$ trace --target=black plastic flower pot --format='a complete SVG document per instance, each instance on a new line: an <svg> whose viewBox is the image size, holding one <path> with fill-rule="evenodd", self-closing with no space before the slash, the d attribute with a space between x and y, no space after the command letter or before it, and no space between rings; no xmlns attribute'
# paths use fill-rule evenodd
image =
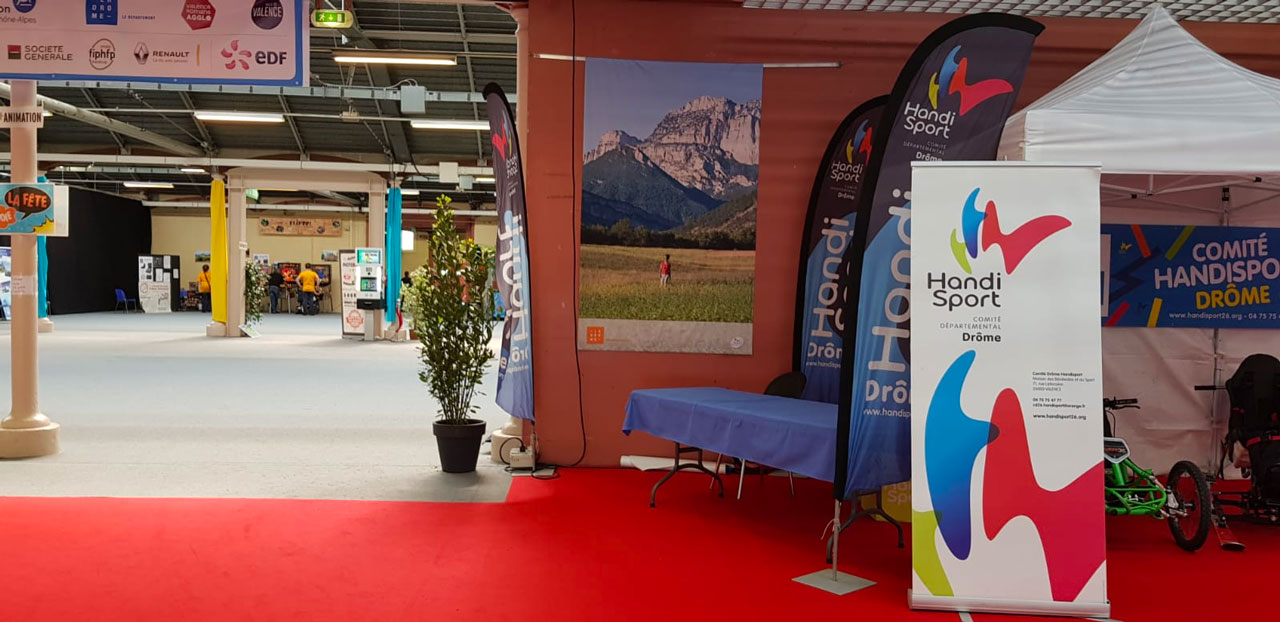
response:
<svg viewBox="0 0 1280 622"><path fill-rule="evenodd" d="M443 471L449 473L466 473L475 471L486 425L485 421L474 419L467 419L459 423L453 423L438 421L433 423L433 430Z"/></svg>

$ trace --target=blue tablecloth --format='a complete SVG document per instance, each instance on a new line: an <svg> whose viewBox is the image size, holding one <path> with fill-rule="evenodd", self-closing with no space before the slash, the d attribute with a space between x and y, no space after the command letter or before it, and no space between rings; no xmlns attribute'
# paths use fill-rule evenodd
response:
<svg viewBox="0 0 1280 622"><path fill-rule="evenodd" d="M622 432L642 431L661 438L801 474L824 481L832 481L835 469L837 405L736 391L720 388L700 387L636 390L630 396Z"/></svg>

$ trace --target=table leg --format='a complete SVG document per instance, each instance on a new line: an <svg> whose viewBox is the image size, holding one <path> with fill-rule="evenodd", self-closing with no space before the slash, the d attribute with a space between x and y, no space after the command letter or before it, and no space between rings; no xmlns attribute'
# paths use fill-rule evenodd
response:
<svg viewBox="0 0 1280 622"><path fill-rule="evenodd" d="M724 497L724 485L718 474L706 469L703 463L703 450L696 447L683 447L679 442L675 443L674 463L672 469L662 478L655 485L651 493L650 507L656 507L656 497L658 489L670 479L680 470L696 470L710 475L715 483L719 485L719 496ZM681 454L697 452L697 462L681 464Z"/></svg>
<svg viewBox="0 0 1280 622"><path fill-rule="evenodd" d="M901 523L886 513L883 508L882 490L876 490L875 495L875 505L870 508L865 508L853 513L836 531L840 532L849 527L857 518L865 516L878 516L895 527L898 535L898 548L904 548L904 532ZM828 540L827 549L827 562L831 561L833 552L832 550L834 538ZM855 492L854 498L861 496Z"/></svg>

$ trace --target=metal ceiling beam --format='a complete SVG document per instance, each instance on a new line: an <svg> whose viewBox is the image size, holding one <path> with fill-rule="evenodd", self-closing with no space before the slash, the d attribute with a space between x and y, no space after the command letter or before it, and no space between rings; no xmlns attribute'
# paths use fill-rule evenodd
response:
<svg viewBox="0 0 1280 622"><path fill-rule="evenodd" d="M441 42L458 43L464 39L458 32L438 32L389 30L371 29L363 31L367 38L388 41ZM515 45L516 41L515 34L479 33L470 35L469 40L474 43ZM332 37L334 32L342 32L328 29L311 29L312 36L328 35Z"/></svg>
<svg viewBox="0 0 1280 622"><path fill-rule="evenodd" d="M96 108L101 107L96 97L90 89L81 89L82 94L86 99L90 105ZM109 134L116 143L120 151L124 152L128 150L128 148L123 140L118 133L108 130Z"/></svg>
<svg viewBox="0 0 1280 622"><path fill-rule="evenodd" d="M338 162L307 160L291 160L190 156L158 156L127 154L100 154L49 152L42 152L37 155L38 162L50 164L139 165L158 167L215 167L224 168L245 167L286 170L332 171L358 171L388 174L420 173L426 175L439 175L439 165L422 165L355 162ZM464 175L491 177L494 173L491 166L460 166L457 173ZM0 152L0 161L11 161L11 152Z"/></svg>
<svg viewBox="0 0 1280 622"><path fill-rule="evenodd" d="M300 156L304 159L309 159L308 151L300 133L296 123L292 116L292 112L286 99L283 95L278 95L278 100L285 115L285 118L294 138L299 151Z"/></svg>
<svg viewBox="0 0 1280 622"><path fill-rule="evenodd" d="M217 152L217 148L207 127L204 122L193 116L193 121L197 129L201 136L202 145L206 153L211 155ZM196 109L189 93L185 92L179 92L180 98L185 106L194 113Z"/></svg>
<svg viewBox="0 0 1280 622"><path fill-rule="evenodd" d="M37 101L49 112L121 134L148 143L177 154L189 156L197 156L203 153L201 149L142 128L110 118L104 115L83 110L73 105L44 96L37 95ZM11 86L6 83L0 83L0 97L11 98Z"/></svg>
<svg viewBox="0 0 1280 622"><path fill-rule="evenodd" d="M382 126L390 143L390 157L397 162L412 162L412 157L403 123L389 123L383 122ZM377 50L379 46L362 31L357 20L353 14L353 23L350 28L338 30L358 47ZM372 86L386 88L392 85L388 69L382 64L365 64ZM384 100L377 100L376 104L381 116L396 116L399 112L398 107L392 103Z"/></svg>
<svg viewBox="0 0 1280 622"><path fill-rule="evenodd" d="M470 52L466 22L461 4L456 4L455 7L459 25L459 31L462 36L462 43L464 52ZM464 57L469 83L469 88L473 93L477 90L471 58L469 55ZM483 158L483 142L480 131L474 133L476 144L477 154L477 158ZM472 103L473 114L474 120L480 120L478 103Z"/></svg>
<svg viewBox="0 0 1280 622"><path fill-rule="evenodd" d="M39 82L41 88L92 89L106 89L132 91L166 91L182 93L202 93L244 95L252 95L323 98L328 99L377 100L398 101L402 98L398 88L381 89L377 88L345 86L287 87L271 87L197 84L163 84L130 82L43 80ZM486 100L481 92L445 91L429 91L426 92L426 102L482 103ZM508 99L512 104L516 103L518 94L509 94Z"/></svg>

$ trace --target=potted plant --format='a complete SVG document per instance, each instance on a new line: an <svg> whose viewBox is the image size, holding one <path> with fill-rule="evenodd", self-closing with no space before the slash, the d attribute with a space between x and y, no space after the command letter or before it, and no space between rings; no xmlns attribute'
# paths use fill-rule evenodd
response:
<svg viewBox="0 0 1280 622"><path fill-rule="evenodd" d="M479 407L472 403L486 366L494 356L489 346L494 326L485 311L485 301L492 296L491 271L495 252L459 235L455 229L449 196L438 196L428 262L413 273L406 297L407 306L412 310L411 325L419 343L419 357L422 364L419 377L437 403L439 410L433 426L443 470L452 473L475 471L485 425L484 421L471 417Z"/></svg>

